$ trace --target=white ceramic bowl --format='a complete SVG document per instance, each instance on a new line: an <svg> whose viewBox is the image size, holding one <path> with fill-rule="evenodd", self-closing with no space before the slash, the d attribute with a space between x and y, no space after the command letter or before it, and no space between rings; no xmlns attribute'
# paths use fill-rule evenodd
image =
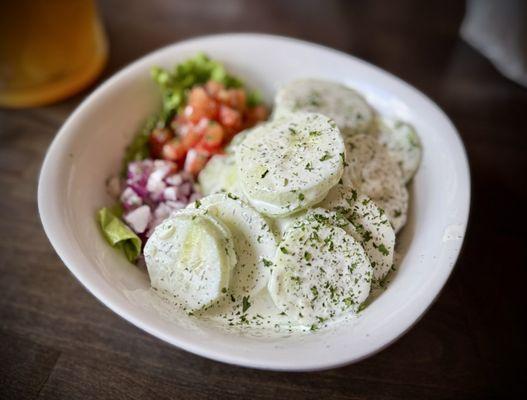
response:
<svg viewBox="0 0 527 400"><path fill-rule="evenodd" d="M427 97L401 80L363 61L335 50L288 38L255 34L226 34L193 39L169 46L146 56L122 70L95 90L66 121L49 149L42 168L38 191L39 210L44 228L53 246L68 268L87 289L112 310L138 327L163 340L188 351L223 362L258 368L280 370L312 370L334 367L360 360L378 351L396 340L418 320L432 303L450 275L461 247L469 213L470 191L469 169L463 145L453 125L445 114ZM260 89L269 101L280 84L301 77L317 77L335 80L359 89L380 112L398 116L413 123L421 137L424 149L422 163L411 188L411 207L408 223L399 237L403 260L387 290L368 307L356 321L311 334L270 339L227 333L209 326L171 317L169 309L150 291L147 274L127 262L122 255L108 246L100 234L95 219L96 209L112 203L105 191L105 179L118 171L124 148L147 116L160 107L160 96L150 78L149 69L155 65L169 67L193 55L201 50L213 58L224 62L232 73L240 76L253 87Z"/></svg>

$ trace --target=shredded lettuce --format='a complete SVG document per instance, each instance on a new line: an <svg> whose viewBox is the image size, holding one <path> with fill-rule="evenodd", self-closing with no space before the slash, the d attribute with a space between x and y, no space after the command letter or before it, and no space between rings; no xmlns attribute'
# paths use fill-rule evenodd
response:
<svg viewBox="0 0 527 400"><path fill-rule="evenodd" d="M99 210L97 215L100 226L104 236L108 243L113 247L123 252L128 260L132 262L136 260L140 254L141 250L141 240L120 218L122 210L118 205L111 208L106 207Z"/></svg>

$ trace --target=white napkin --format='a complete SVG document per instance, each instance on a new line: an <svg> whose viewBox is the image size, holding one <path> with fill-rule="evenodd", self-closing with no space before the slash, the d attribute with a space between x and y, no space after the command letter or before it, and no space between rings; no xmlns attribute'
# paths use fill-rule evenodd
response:
<svg viewBox="0 0 527 400"><path fill-rule="evenodd" d="M462 24L460 33L462 38L488 58L503 75L527 88L527 1L521 0L467 0L467 8L465 17Z"/></svg>

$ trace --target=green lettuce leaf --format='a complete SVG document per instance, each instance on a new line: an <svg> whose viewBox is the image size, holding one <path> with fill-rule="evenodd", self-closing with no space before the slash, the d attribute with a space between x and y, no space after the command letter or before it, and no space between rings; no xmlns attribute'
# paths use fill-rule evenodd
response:
<svg viewBox="0 0 527 400"><path fill-rule="evenodd" d="M136 260L140 254L141 248L141 240L120 218L122 211L119 206L110 208L107 207L103 208L98 211L97 218L104 236L108 243L113 247L123 252L129 261L132 262Z"/></svg>

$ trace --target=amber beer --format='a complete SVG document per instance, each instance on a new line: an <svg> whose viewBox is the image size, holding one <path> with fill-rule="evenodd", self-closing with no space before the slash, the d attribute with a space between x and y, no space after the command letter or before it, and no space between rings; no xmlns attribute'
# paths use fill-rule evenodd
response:
<svg viewBox="0 0 527 400"><path fill-rule="evenodd" d="M107 58L107 43L94 0L0 0L0 107L26 107L46 104L62 99L79 91L93 81L101 71Z"/></svg>

